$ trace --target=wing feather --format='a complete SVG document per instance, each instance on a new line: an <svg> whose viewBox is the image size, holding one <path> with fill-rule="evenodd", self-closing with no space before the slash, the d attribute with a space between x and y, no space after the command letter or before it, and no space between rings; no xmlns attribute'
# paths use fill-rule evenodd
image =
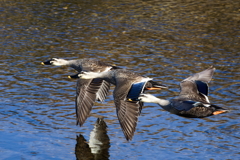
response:
<svg viewBox="0 0 240 160"><path fill-rule="evenodd" d="M209 89L208 84L202 81L197 81L199 80L195 81L195 82L197 86L198 91L207 96L208 96Z"/></svg>
<svg viewBox="0 0 240 160"><path fill-rule="evenodd" d="M89 115L91 111L97 96L96 96L99 89L101 85L101 80L97 79L83 80L85 79L78 79L77 83L76 100L76 107L77 125L79 124L81 127Z"/></svg>
<svg viewBox="0 0 240 160"><path fill-rule="evenodd" d="M181 90L179 96L178 95L177 99L184 100L188 100L197 101L205 103L209 103L209 101L206 95L205 97L201 92L198 91L197 84L193 81L182 81L180 84L180 88Z"/></svg>
<svg viewBox="0 0 240 160"><path fill-rule="evenodd" d="M142 103L141 103L138 101L127 101L126 97L130 89L132 84L128 81L120 80L119 81L114 90L114 100L117 111L117 115L123 132L127 140L131 140L133 136L136 129L136 127L139 115L140 115L142 107Z"/></svg>
<svg viewBox="0 0 240 160"><path fill-rule="evenodd" d="M211 67L210 67L207 69L201 72L194 74L194 75L187 78L182 81L196 81L194 80L202 81L208 83L210 82L214 73L215 69L215 67L214 69L212 65Z"/></svg>
<svg viewBox="0 0 240 160"><path fill-rule="evenodd" d="M106 81L102 80L102 82L99 89L97 93L97 97L96 97L98 101L99 101L103 102L106 98L107 94L108 95L110 88L110 83L109 83Z"/></svg>

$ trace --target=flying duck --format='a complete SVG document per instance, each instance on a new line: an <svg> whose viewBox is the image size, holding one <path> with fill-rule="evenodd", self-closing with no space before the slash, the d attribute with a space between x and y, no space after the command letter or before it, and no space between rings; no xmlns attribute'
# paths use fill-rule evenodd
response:
<svg viewBox="0 0 240 160"><path fill-rule="evenodd" d="M76 107L77 125L78 125L82 126L89 114L95 101L96 100L100 101L104 101L106 97L108 94L110 87L110 83L101 79L78 79L77 83L76 92ZM57 58L51 58L51 59L41 63L41 64L46 65L65 66L69 66L80 72L82 71L99 72L107 71L117 69L120 67L110 65L101 61L93 59L88 58L73 60L68 60ZM81 115L77 114L80 112L77 110L81 110Z"/></svg>
<svg viewBox="0 0 240 160"><path fill-rule="evenodd" d="M95 78L104 80L116 86L113 93L114 101L116 108L116 110L120 125L127 140L132 140L136 127L139 115L140 115L142 109L143 103L138 100L139 95L145 91L146 90L152 90L164 88L168 88L167 87L159 83L152 80L151 78L145 77L131 71L123 69L119 69L115 70L112 70L104 72L82 72L77 76L81 79L93 79ZM77 114L82 115L82 110L77 110L80 112Z"/></svg>
<svg viewBox="0 0 240 160"><path fill-rule="evenodd" d="M220 114L229 111L221 107L211 104L208 98L208 93L209 89L208 84L211 81L215 68L211 67L201 72L195 74L183 80L180 84L180 88L181 90L179 96L175 98L169 100L161 99L149 94L141 94L138 99L142 102L146 102L155 103L159 104L162 108L174 114L185 117L198 118L206 117L208 116Z"/></svg>

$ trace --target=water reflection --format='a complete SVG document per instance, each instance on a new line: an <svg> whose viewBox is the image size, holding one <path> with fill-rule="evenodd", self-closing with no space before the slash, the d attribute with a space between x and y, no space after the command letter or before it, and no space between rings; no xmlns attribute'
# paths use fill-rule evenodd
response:
<svg viewBox="0 0 240 160"><path fill-rule="evenodd" d="M87 142L83 135L79 134L81 135L77 136L77 143L75 149L76 158L79 160L88 160L86 159L93 160L108 160L109 158L110 139L109 138L107 134L107 126L103 118L98 118L94 126L94 129L91 131L90 136L89 143L87 143Z"/></svg>

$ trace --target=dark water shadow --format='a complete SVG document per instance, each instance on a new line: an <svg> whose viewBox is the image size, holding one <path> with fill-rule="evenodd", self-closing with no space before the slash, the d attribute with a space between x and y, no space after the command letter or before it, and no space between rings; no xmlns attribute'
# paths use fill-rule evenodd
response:
<svg viewBox="0 0 240 160"><path fill-rule="evenodd" d="M109 136L107 134L107 126L103 118L98 118L94 126L94 128L91 132L90 135L89 144L87 141L84 137L83 135L79 134L76 139L77 142L75 148L76 159L79 160L108 160L110 156L109 154L110 142Z"/></svg>

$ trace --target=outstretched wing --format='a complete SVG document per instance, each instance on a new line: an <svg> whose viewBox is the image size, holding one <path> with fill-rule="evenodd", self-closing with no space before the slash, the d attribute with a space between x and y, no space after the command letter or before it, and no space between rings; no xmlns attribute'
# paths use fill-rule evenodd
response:
<svg viewBox="0 0 240 160"><path fill-rule="evenodd" d="M209 84L202 81L197 81L199 80L195 81L195 83L197 86L198 91L207 96L208 96L209 89L208 85Z"/></svg>
<svg viewBox="0 0 240 160"><path fill-rule="evenodd" d="M139 115L141 111L141 107L139 102L130 102L122 100L117 100L116 99L115 104L117 108L117 113L120 124L123 132L127 140L132 140L132 138L136 129L138 118Z"/></svg>
<svg viewBox="0 0 240 160"><path fill-rule="evenodd" d="M98 79L78 79L77 83L76 98L76 107L77 125L78 125L82 126L89 115L93 105L97 97L97 93L102 83L102 80Z"/></svg>
<svg viewBox="0 0 240 160"><path fill-rule="evenodd" d="M210 67L207 69L201 72L194 74L194 75L187 78L182 81L197 81L195 80L202 81L208 83L210 82L214 73L215 69L215 67L214 69L212 65L211 67Z"/></svg>
<svg viewBox="0 0 240 160"><path fill-rule="evenodd" d="M96 100L103 102L106 98L107 94L108 95L110 88L110 83L106 82L108 81L102 80L102 82L99 89L96 94L97 94Z"/></svg>
<svg viewBox="0 0 240 160"><path fill-rule="evenodd" d="M146 85L146 82L140 82L132 84L130 89L127 95L127 99L130 99L134 101L138 101L137 100L141 93L143 93L145 85Z"/></svg>
<svg viewBox="0 0 240 160"><path fill-rule="evenodd" d="M114 93L114 100L116 107L117 111L117 115L123 132L127 140L131 140L134 134L136 127L138 119L139 114L140 115L142 108L143 103L142 103L138 101L128 101L127 99L127 95L130 89L132 84L127 81L124 80L126 79L118 79L118 83L115 88Z"/></svg>
<svg viewBox="0 0 240 160"><path fill-rule="evenodd" d="M205 103L209 103L208 97L200 92L199 92L197 84L196 85L195 81L182 81L180 84L180 88L181 90L179 95L177 99L185 100L189 100L202 102ZM202 92L206 92L204 91L202 90Z"/></svg>

